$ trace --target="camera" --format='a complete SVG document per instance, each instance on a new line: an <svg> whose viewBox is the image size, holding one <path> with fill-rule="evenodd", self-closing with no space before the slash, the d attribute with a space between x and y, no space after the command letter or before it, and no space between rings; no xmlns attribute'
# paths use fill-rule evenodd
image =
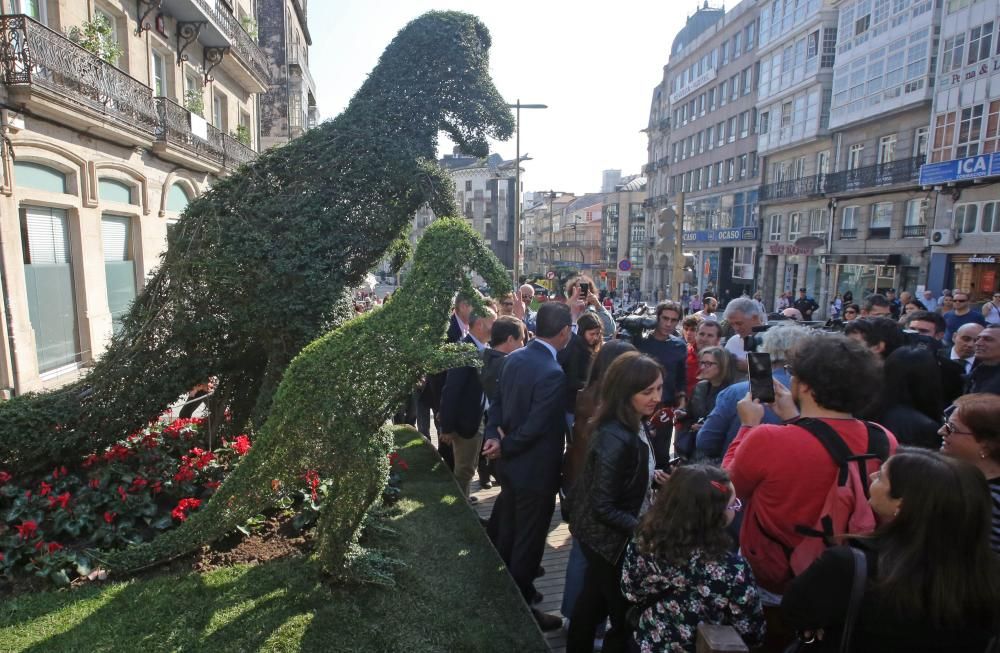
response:
<svg viewBox="0 0 1000 653"><path fill-rule="evenodd" d="M644 332L655 329L657 325L657 320L655 314L655 309L649 308L644 304L640 304L639 308L633 313L617 319L620 339L631 341L635 341L641 339Z"/></svg>

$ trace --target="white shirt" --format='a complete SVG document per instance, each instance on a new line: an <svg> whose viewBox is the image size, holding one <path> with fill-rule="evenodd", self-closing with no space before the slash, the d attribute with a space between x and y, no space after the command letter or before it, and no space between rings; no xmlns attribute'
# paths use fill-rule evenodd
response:
<svg viewBox="0 0 1000 653"><path fill-rule="evenodd" d="M730 352L733 356L739 360L746 360L747 355L744 348L744 342L743 337L738 334L735 334L728 339L725 346L725 349Z"/></svg>
<svg viewBox="0 0 1000 653"><path fill-rule="evenodd" d="M539 343L543 345L552 353L553 359L557 360L557 351L554 346L553 346L544 340L540 338L535 338Z"/></svg>
<svg viewBox="0 0 1000 653"><path fill-rule="evenodd" d="M718 318L716 313L708 314L703 311L699 311L694 314L700 317L704 320L717 322Z"/></svg>

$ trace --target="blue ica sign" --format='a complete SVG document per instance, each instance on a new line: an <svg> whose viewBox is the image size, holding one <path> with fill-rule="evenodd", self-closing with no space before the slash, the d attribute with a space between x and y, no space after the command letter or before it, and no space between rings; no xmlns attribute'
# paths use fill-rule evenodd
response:
<svg viewBox="0 0 1000 653"><path fill-rule="evenodd" d="M754 226L728 229L714 230L684 231L683 235L683 242L688 243L723 243L737 241L757 241L757 230Z"/></svg>
<svg viewBox="0 0 1000 653"><path fill-rule="evenodd" d="M936 185L951 182L994 176L1000 175L1000 152L965 158L921 165L919 183L924 186Z"/></svg>

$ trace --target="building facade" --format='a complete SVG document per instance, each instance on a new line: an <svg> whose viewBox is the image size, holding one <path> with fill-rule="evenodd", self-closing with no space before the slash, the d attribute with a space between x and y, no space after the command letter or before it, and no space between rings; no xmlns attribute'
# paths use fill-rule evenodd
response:
<svg viewBox="0 0 1000 653"><path fill-rule="evenodd" d="M642 290L647 293L672 287L670 276L676 241L675 212L666 209L676 207L681 196L684 202L680 237L693 269L686 279L689 292L739 295L753 286L757 232L757 194L761 179L757 142L757 63L758 5L750 0L745 0L728 12L706 7L698 10L675 40L662 82L656 89L648 131L651 136L646 170L651 178L649 206L655 214L655 234L661 237L646 258Z"/></svg>
<svg viewBox="0 0 1000 653"><path fill-rule="evenodd" d="M621 291L627 289L633 292L642 288L643 272L649 246L650 236L647 230L647 181L644 176L630 178L611 193L604 194L601 212L601 238L602 266L598 269L595 281L601 289Z"/></svg>
<svg viewBox="0 0 1000 653"><path fill-rule="evenodd" d="M255 0L257 4L258 27L260 43L269 60L271 81L267 91L260 96L260 127L262 149L285 143L317 125L319 121L315 83L310 71L309 52L312 41L307 21L307 0Z"/></svg>
<svg viewBox="0 0 1000 653"><path fill-rule="evenodd" d="M3 148L0 187L0 283L5 309L0 317L0 384L8 394L54 387L79 377L101 352L163 250L168 227L189 202L219 178L256 157L258 116L256 98L271 83L265 56L247 30L253 18L252 0L233 0L216 3L205 0L130 1L15 0L3 3L0 64L3 68L3 126L11 148ZM106 21L102 38L85 48L64 35Z"/></svg>
<svg viewBox="0 0 1000 653"><path fill-rule="evenodd" d="M1000 215L997 201L1000 191L1000 56L1000 11L995 3L965 0L947 0L943 8L936 80L930 124L930 143L929 162L922 167L920 180L928 194L933 223L930 233L931 258L927 286L936 292L946 288L959 288L969 291L973 301L988 300L1000 287Z"/></svg>

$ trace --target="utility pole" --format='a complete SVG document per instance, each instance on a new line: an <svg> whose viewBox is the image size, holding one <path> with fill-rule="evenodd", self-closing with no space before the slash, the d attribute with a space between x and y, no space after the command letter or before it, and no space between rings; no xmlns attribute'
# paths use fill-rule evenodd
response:
<svg viewBox="0 0 1000 653"><path fill-rule="evenodd" d="M676 209L674 212L674 250L672 259L672 278L673 284L676 288L676 293L670 298L676 301L680 301L683 287L683 236L684 202L684 191L677 193L677 200Z"/></svg>
<svg viewBox="0 0 1000 653"><path fill-rule="evenodd" d="M515 104L508 104L508 108L516 108L516 133L515 188L514 198L515 206L515 218L514 223L512 267L513 281L515 293L520 283L520 245L521 235L520 231L521 209L520 168L521 161L520 148L520 112L521 108L532 109L544 109L548 106L544 104L522 104L518 98Z"/></svg>

